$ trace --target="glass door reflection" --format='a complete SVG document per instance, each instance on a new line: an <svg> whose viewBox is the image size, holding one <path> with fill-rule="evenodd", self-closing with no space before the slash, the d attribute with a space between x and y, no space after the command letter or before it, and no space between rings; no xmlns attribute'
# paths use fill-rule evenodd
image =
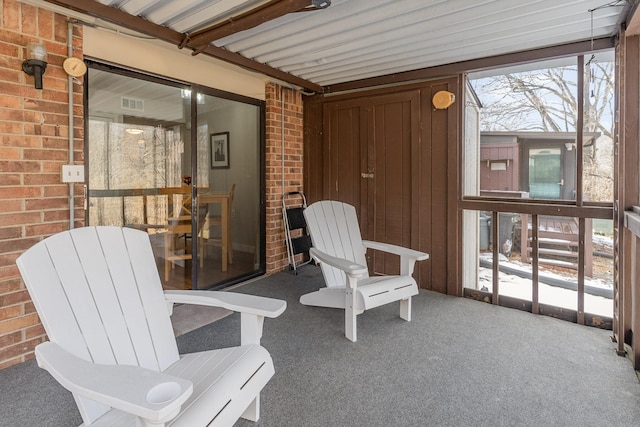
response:
<svg viewBox="0 0 640 427"><path fill-rule="evenodd" d="M197 159L198 183L198 288L206 288L232 282L239 277L246 276L260 269L260 170L260 116L261 112L259 106L202 94L197 106L198 112L197 122L199 154ZM209 185L199 185L205 181Z"/></svg>
<svg viewBox="0 0 640 427"><path fill-rule="evenodd" d="M95 65L90 67L88 79L88 98L87 157L89 165L88 182L88 224L128 227L145 231L150 237L160 277L165 289L199 289L220 288L264 271L263 241L261 236L262 182L261 155L263 110L259 101L251 100L244 102L198 93L193 100L189 89L151 80L124 71L120 74Z"/></svg>

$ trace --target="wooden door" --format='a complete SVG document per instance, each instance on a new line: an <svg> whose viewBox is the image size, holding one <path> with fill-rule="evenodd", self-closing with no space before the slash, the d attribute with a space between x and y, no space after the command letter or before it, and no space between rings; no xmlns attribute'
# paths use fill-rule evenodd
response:
<svg viewBox="0 0 640 427"><path fill-rule="evenodd" d="M368 215L361 217L369 239L411 248L411 206L412 170L411 163L413 147L418 145L420 124L419 91L411 91L375 98L370 102L369 111L372 119L368 128L367 151L368 166L367 171L371 177L362 179L365 188L368 193L367 206L362 206L360 210ZM397 257L379 252L368 253L369 265L373 273L399 274L399 267Z"/></svg>
<svg viewBox="0 0 640 427"><path fill-rule="evenodd" d="M329 198L353 204L358 214L363 238L411 247L411 148L419 140L419 90L390 95L353 100L348 102L325 104L325 147L330 159L329 173L324 173L325 183ZM373 252L368 254L368 261L372 273L394 274L399 272L398 260L391 256Z"/></svg>
<svg viewBox="0 0 640 427"><path fill-rule="evenodd" d="M440 89L460 94L460 79L454 77L398 88L387 88L360 94L342 95L333 99L316 99L305 104L305 187L308 191L308 202L331 199L350 203L356 207L363 239L381 241L424 251L430 254L430 260L417 264L414 275L420 287L457 295L459 262L457 194L457 148L460 135L457 127L461 108L459 103L446 110L434 110L431 100ZM373 273L395 274L399 271L397 257L375 253L368 253L368 264Z"/></svg>

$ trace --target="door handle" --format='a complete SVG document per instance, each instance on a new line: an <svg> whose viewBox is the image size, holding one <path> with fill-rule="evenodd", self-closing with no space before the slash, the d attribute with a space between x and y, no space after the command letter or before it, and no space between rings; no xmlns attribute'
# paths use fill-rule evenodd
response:
<svg viewBox="0 0 640 427"><path fill-rule="evenodd" d="M361 177L367 179L372 179L374 178L374 174L372 173L361 173Z"/></svg>

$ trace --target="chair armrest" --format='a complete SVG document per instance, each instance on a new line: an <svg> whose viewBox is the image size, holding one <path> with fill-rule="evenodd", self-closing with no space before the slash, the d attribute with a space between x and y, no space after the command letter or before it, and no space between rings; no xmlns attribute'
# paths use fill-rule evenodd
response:
<svg viewBox="0 0 640 427"><path fill-rule="evenodd" d="M270 298L246 294L230 292L198 290L168 290L163 292L167 301L174 303L192 304L224 308L233 311L272 318L277 317L285 311L286 307L286 301Z"/></svg>
<svg viewBox="0 0 640 427"><path fill-rule="evenodd" d="M367 267L348 260L331 256L315 248L310 248L310 256L319 263L325 263L333 267L340 269L350 276L357 276L365 274L368 272Z"/></svg>
<svg viewBox="0 0 640 427"><path fill-rule="evenodd" d="M385 243L363 240L363 245L368 248L382 251L398 255L402 257L412 258L418 261L426 260L429 258L429 254L411 249L395 245Z"/></svg>
<svg viewBox="0 0 640 427"><path fill-rule="evenodd" d="M178 414L182 405L193 392L193 382L170 375L131 365L110 365L96 364L74 356L53 342L46 342L37 346L35 350L38 365L49 372L62 386L73 393L134 415L154 423L162 423L170 420Z"/></svg>
<svg viewBox="0 0 640 427"><path fill-rule="evenodd" d="M166 300L171 303L180 303L219 307L234 311L241 313L241 345L252 344L260 344L260 340L262 336L264 317L274 318L283 313L286 308L286 301L252 295L230 292L195 290L170 290L164 292Z"/></svg>

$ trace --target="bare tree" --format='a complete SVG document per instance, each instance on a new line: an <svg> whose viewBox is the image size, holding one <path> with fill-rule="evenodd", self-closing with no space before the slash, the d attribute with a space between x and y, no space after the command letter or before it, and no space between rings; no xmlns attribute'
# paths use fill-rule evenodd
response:
<svg viewBox="0 0 640 427"><path fill-rule="evenodd" d="M472 84L483 104L480 127L482 131L528 131L551 132L575 132L577 121L577 67L559 67L501 75L477 80ZM613 200L613 150L614 66L613 62L600 62L593 60L584 66L584 132L600 133L600 137L584 150L584 192L590 200Z"/></svg>

